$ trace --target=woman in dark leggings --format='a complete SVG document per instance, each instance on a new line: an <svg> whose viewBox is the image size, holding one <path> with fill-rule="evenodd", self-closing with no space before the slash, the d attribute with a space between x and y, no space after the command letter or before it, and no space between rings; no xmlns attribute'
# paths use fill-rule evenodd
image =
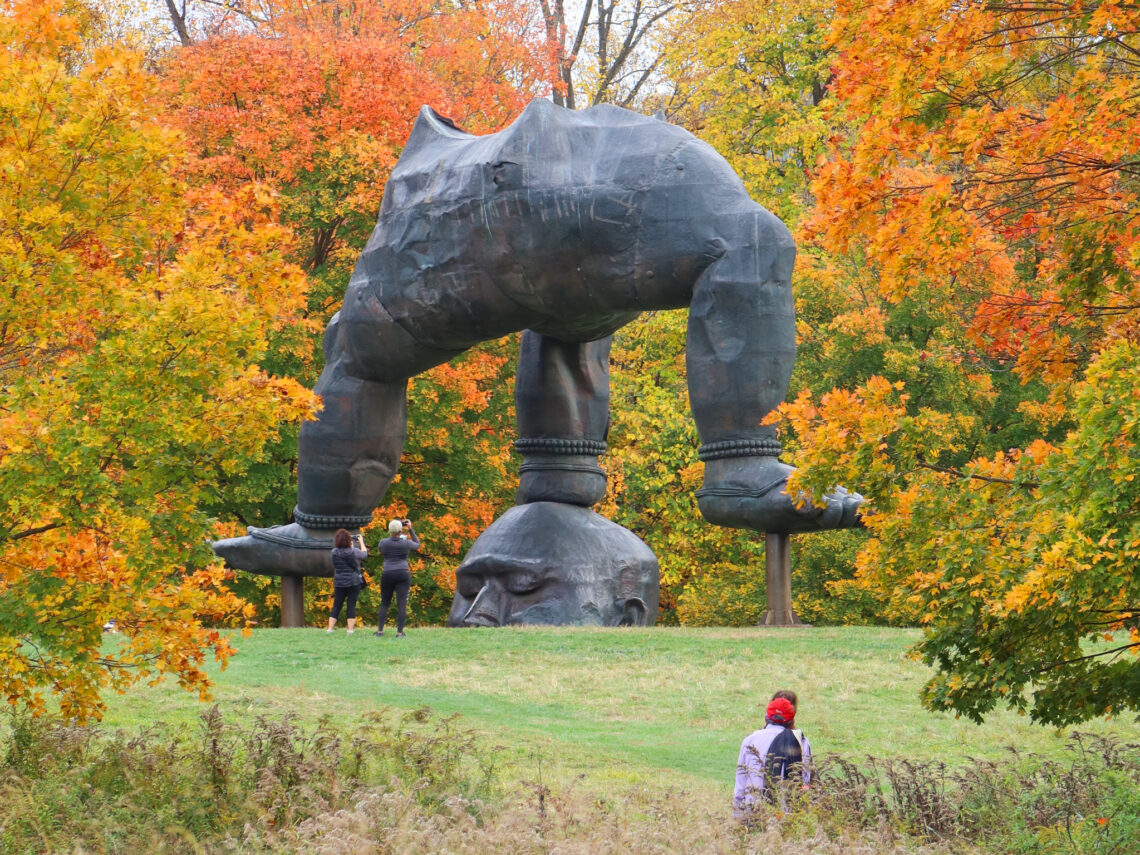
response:
<svg viewBox="0 0 1140 855"><path fill-rule="evenodd" d="M411 551L420 549L421 545L409 520L391 520L388 527L390 536L380 541L378 547L383 557L383 570L381 576L381 603L378 620L378 630L375 635L382 636L393 593L397 595L397 637L404 637L407 600L411 579L408 557Z"/></svg>
<svg viewBox="0 0 1140 855"><path fill-rule="evenodd" d="M362 581L361 563L368 555L361 535L356 536L358 546L353 546L353 539L347 530L341 529L334 534L334 548L331 553L334 569L334 602L330 612L327 632L332 633L335 628L342 605L347 602L347 633L354 633L356 601L361 589Z"/></svg>

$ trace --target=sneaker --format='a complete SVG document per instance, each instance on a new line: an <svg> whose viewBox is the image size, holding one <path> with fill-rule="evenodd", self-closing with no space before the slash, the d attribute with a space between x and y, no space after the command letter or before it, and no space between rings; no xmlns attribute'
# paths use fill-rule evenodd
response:
<svg viewBox="0 0 1140 855"><path fill-rule="evenodd" d="M348 629L350 630L346 630L346 634L352 634L356 631L352 629Z"/></svg>
<svg viewBox="0 0 1140 855"><path fill-rule="evenodd" d="M406 637L404 632L397 632L396 638L402 638Z"/></svg>
<svg viewBox="0 0 1140 855"><path fill-rule="evenodd" d="M326 632L330 634L334 632L334 629L327 629Z"/></svg>
<svg viewBox="0 0 1140 855"><path fill-rule="evenodd" d="M379 637L383 637L383 631L378 631L374 633L374 636Z"/></svg>

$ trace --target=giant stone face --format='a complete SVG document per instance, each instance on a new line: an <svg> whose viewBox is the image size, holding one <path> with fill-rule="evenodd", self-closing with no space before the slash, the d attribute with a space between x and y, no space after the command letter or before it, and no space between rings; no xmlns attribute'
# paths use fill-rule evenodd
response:
<svg viewBox="0 0 1140 855"><path fill-rule="evenodd" d="M566 625L649 625L655 621L658 608L659 568L653 552L632 533L583 507L551 502L536 502L512 508L477 539L457 571L457 590L448 621L449 626Z"/></svg>

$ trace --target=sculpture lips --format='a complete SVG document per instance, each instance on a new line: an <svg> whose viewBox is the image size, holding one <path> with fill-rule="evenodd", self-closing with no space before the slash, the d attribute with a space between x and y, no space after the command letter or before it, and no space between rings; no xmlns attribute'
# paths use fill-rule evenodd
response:
<svg viewBox="0 0 1140 855"><path fill-rule="evenodd" d="M500 626L499 621L482 614L472 615L463 619L463 625L471 627L495 627Z"/></svg>

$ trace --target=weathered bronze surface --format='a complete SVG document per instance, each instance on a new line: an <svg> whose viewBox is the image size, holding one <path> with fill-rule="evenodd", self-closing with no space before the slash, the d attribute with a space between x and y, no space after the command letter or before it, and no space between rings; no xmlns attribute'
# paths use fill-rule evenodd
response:
<svg viewBox="0 0 1140 855"><path fill-rule="evenodd" d="M448 621L448 626L562 625L643 626L654 623L658 609L659 577L658 561L647 545L626 529L585 508L565 503L537 502L511 508L478 538L457 570L457 590Z"/></svg>
<svg viewBox="0 0 1140 855"><path fill-rule="evenodd" d="M325 402L321 417L301 428L296 522L214 545L233 567L269 574L330 575L325 541L333 529L367 524L396 472L406 435L406 380L485 340L524 329L516 389L521 463L517 508L491 526L464 562L461 576L478 560L485 579L510 573L518 561L572 553L576 542L590 556L600 540L587 509L604 495L605 477L596 460L604 451L609 419L608 354L611 334L645 309L689 308L687 358L690 398L706 470L697 505L713 524L785 533L856 525L860 497L840 490L822 508L800 507L783 491L790 468L778 461L779 442L762 420L785 396L795 354L795 323L790 281L795 252L791 235L779 220L750 199L738 177L713 149L680 128L606 104L576 113L535 100L511 126L493 135L473 137L424 108L387 186L379 220L351 278L343 305L325 333L325 368L316 388ZM581 610L530 603L499 622L561 615L573 623ZM577 510L523 516L525 505L550 503ZM656 613L656 597L639 594L648 616ZM465 608L458 596L451 622L462 623ZM579 568L566 565L565 578L585 579ZM522 526L526 547L512 545ZM541 530L520 521L542 518Z"/></svg>

